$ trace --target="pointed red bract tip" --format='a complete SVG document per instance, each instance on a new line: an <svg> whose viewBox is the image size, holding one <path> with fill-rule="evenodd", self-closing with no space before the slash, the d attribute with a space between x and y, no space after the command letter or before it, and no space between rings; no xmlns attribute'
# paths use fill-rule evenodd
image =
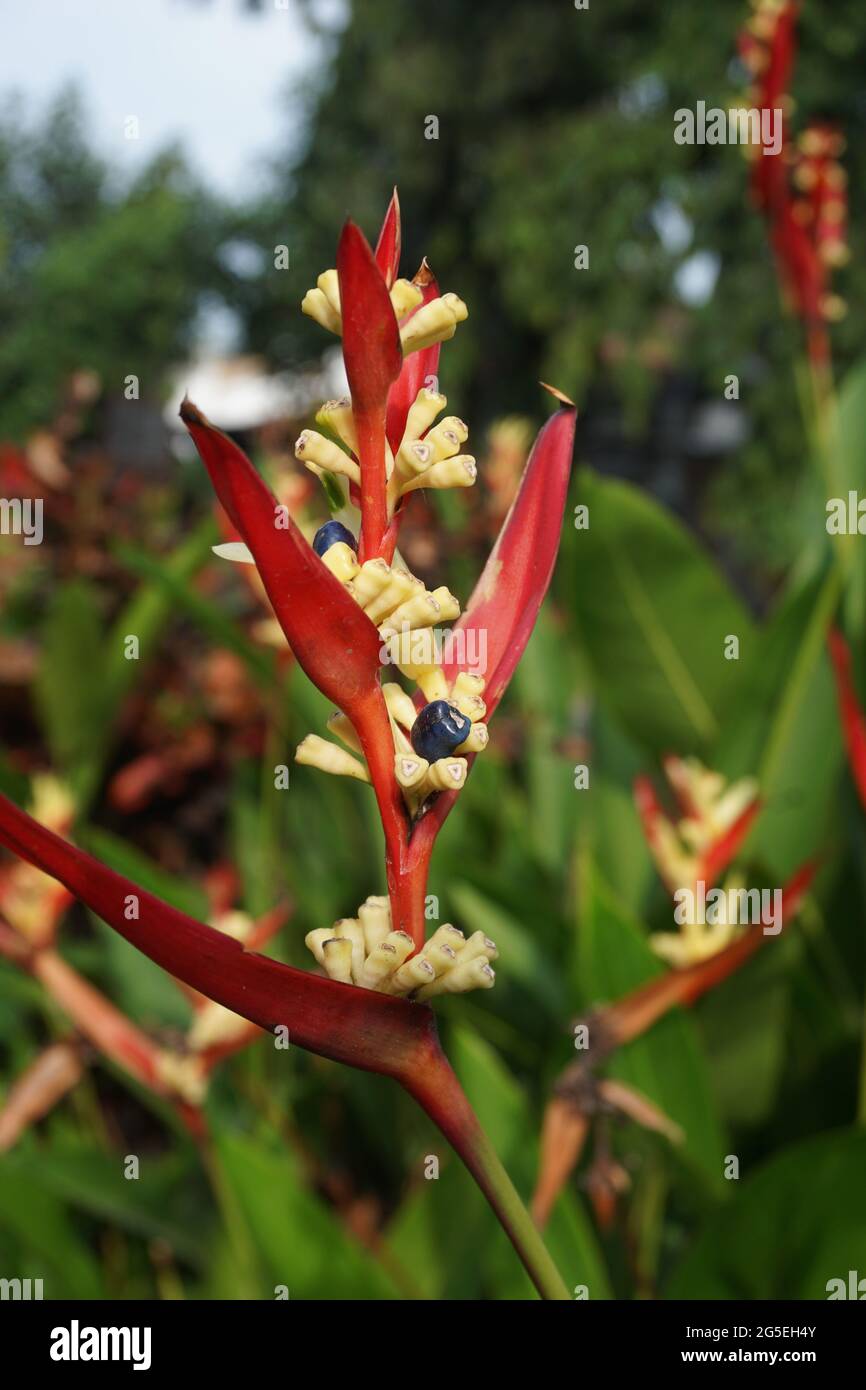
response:
<svg viewBox="0 0 866 1390"><path fill-rule="evenodd" d="M380 232L375 251L375 259L389 291L398 275L401 252L401 217L398 193L395 185Z"/></svg>

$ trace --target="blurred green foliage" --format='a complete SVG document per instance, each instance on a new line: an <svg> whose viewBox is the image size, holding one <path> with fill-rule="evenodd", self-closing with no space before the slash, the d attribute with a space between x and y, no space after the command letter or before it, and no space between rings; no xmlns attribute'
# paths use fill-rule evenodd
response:
<svg viewBox="0 0 866 1390"><path fill-rule="evenodd" d="M766 612L752 612L687 525L643 487L580 468L571 501L590 507L589 530L566 526L551 598L471 777L438 843L430 886L440 918L495 937L503 955L494 991L441 1003L442 1036L472 1103L525 1198L535 1182L541 1117L555 1080L575 1056L570 1019L661 972L647 939L670 920L632 802L631 781L668 751L693 752L730 777L758 774L766 806L741 862L754 882L778 882L806 858L821 858L816 887L795 927L689 1012L675 1011L613 1058L609 1072L639 1089L683 1128L681 1146L622 1122L610 1139L631 1183L610 1229L600 1229L585 1190L593 1146L558 1202L546 1238L569 1287L586 1283L592 1296L814 1298L866 1258L862 1068L866 830L845 767L824 636L839 603L852 639L864 638L862 558L841 567L822 529L823 473L795 409L796 328L780 317L762 229L747 205L739 156L673 145L671 109L735 90L729 59L745 6L596 4L583 13L551 0L520 6L442 0L434 17L382 0L353 5L332 63L310 94L308 148L259 207L218 210L168 158L120 195L88 151L74 107L63 105L50 128L30 135L7 125L0 141L3 249L0 273L2 433L24 431L50 415L64 373L87 364L110 376L120 361L155 377L188 343L201 295L219 291L241 314L250 342L282 367L318 353L322 335L297 314L297 300L327 264L344 211L374 231L395 178L403 195L409 263L426 251L444 282L469 300L472 318L443 354L443 382L473 427L507 408L537 409L536 376L626 405L651 401L659 381L633 357L613 371L602 347L610 332L633 344L661 336L676 363L713 392L727 371L742 371L754 433L716 490L752 539L777 526L795 539ZM293 1298L528 1298L529 1284L479 1192L428 1122L393 1085L259 1040L218 1070L206 1104L212 1140L197 1149L167 1107L99 1057L69 1097L0 1160L0 1271L46 1279L48 1297L271 1297L283 1285ZM0 763L1 784L24 803L31 769L50 764L79 792L78 840L113 866L197 916L206 913L205 871L228 859L239 870L239 906L258 914L285 895L294 909L274 951L304 965L303 937L383 888L379 829L368 789L292 765L290 793L276 792L270 770L331 711L296 668L282 669L250 630L256 608L238 576L210 560L211 521L176 488L167 535L138 522L135 545L114 546L110 577L77 573L73 561L17 578L0 637L20 639L24 612L39 617L39 670L8 702L16 722ZM852 0L805 6L797 87L802 112L832 111L849 129L854 260L845 280L853 303L862 278L863 114L856 63L864 13ZM101 924L73 909L61 934L60 951L155 1038L177 1044L189 1015L174 984ZM122 811L106 791L156 711L182 743L202 721L214 729L214 756L177 788L166 777L147 808ZM5 1088L69 1022L32 980L0 961L0 1049ZM238 733L187 677L214 647L238 661L257 703ZM865 372L856 364L841 384L837 477L866 494ZM437 577L464 596L489 541L456 510ZM292 274L234 278L219 257L226 237L291 246ZM715 293L703 308L681 302L676 272L696 249L720 257ZM687 245L666 247L655 212L669 201L691 226ZM855 314L838 332L840 364L864 351ZM122 635L141 635L141 662L120 660ZM573 271L573 246L591 244L591 272ZM141 1180L123 1178L125 1154L141 1155ZM727 634L740 636L740 660L722 658ZM439 115L439 141L424 141L424 118ZM574 790L577 763L591 766L589 789ZM728 1155L740 1158L740 1181L723 1179ZM438 1181L423 1177L428 1156L441 1160Z"/></svg>

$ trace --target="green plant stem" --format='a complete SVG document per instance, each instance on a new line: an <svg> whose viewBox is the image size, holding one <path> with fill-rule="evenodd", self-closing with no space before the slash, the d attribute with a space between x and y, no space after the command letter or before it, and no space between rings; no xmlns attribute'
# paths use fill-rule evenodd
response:
<svg viewBox="0 0 866 1390"><path fill-rule="evenodd" d="M570 1294L541 1236L493 1147L481 1128L473 1110L444 1054L438 1050L429 1054L421 1066L413 1066L410 1074L401 1078L403 1085L428 1114L458 1154L478 1184L515 1249L540 1296L545 1300L570 1301Z"/></svg>

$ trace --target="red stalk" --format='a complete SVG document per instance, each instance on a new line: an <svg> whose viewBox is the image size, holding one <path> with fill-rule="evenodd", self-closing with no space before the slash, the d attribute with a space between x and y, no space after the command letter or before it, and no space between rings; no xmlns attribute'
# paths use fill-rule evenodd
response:
<svg viewBox="0 0 866 1390"><path fill-rule="evenodd" d="M866 808L866 718L858 700L852 675L850 650L842 634L836 627L828 633L828 644L836 682L840 716L847 748L850 769L862 803Z"/></svg>
<svg viewBox="0 0 866 1390"><path fill-rule="evenodd" d="M440 1047L434 1014L428 1007L324 979L245 950L240 942L178 911L57 836L0 794L0 843L58 880L145 955L196 990L269 1031L281 1024L289 1028L290 1041L322 1056L396 1079L418 1101L456 1150L485 1193L541 1294L551 1299L569 1296L522 1204L483 1132ZM133 899L137 915L127 916Z"/></svg>

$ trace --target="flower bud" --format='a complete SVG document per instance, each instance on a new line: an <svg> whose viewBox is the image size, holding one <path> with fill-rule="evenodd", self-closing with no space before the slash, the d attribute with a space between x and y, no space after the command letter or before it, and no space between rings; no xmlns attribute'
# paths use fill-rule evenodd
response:
<svg viewBox="0 0 866 1390"><path fill-rule="evenodd" d="M366 988L375 989L381 987L390 975L401 966L413 948L412 938L406 933L401 931L393 931L373 948L365 960L359 983Z"/></svg>
<svg viewBox="0 0 866 1390"><path fill-rule="evenodd" d="M415 989L431 983L436 979L435 967L419 953L408 960L395 971L389 983L389 993L396 994L407 994Z"/></svg>
<svg viewBox="0 0 866 1390"><path fill-rule="evenodd" d="M457 958L457 952L454 947L441 940L435 941L432 937L424 946L419 954L424 959L428 961L433 967L437 977L451 970L455 965Z"/></svg>
<svg viewBox="0 0 866 1390"><path fill-rule="evenodd" d="M447 406L447 398L440 393L424 387L418 393L407 415L401 446L419 439L429 429L436 417Z"/></svg>
<svg viewBox="0 0 866 1390"><path fill-rule="evenodd" d="M403 278L395 280L390 291L390 295L396 318L400 320L419 306L423 299L423 291L411 281Z"/></svg>
<svg viewBox="0 0 866 1390"><path fill-rule="evenodd" d="M439 605L440 610L439 621L444 622L454 621L459 616L461 611L459 602L446 586L441 586L433 591L433 597Z"/></svg>
<svg viewBox="0 0 866 1390"><path fill-rule="evenodd" d="M318 288L307 291L301 303L301 309L304 314L312 318L326 329L340 336L342 331L342 325L340 315L336 313L324 293Z"/></svg>
<svg viewBox="0 0 866 1390"><path fill-rule="evenodd" d="M341 308L338 272L334 269L330 269L323 272L318 276L317 287L324 295L335 315L341 319Z"/></svg>
<svg viewBox="0 0 866 1390"><path fill-rule="evenodd" d="M356 430L351 402L348 397L327 401L317 412L315 418L317 423L336 434L354 453L358 453Z"/></svg>
<svg viewBox="0 0 866 1390"><path fill-rule="evenodd" d="M321 557L327 568L343 583L351 581L359 572L359 566L356 553L344 542L337 542L329 547Z"/></svg>
<svg viewBox="0 0 866 1390"><path fill-rule="evenodd" d="M455 753L462 755L475 754L481 752L488 746L489 736L487 725L482 722L473 722L466 740L455 749Z"/></svg>
<svg viewBox="0 0 866 1390"><path fill-rule="evenodd" d="M356 483L360 483L360 470L358 464L348 456L342 448L316 431L304 430L295 443L295 456L313 471L325 470L346 476Z"/></svg>
<svg viewBox="0 0 866 1390"><path fill-rule="evenodd" d="M398 475L403 479L416 477L423 472L435 461L433 449L426 441L416 440L401 445L397 458Z"/></svg>
<svg viewBox="0 0 866 1390"><path fill-rule="evenodd" d="M341 983L352 984L352 942L347 938L332 937L322 943L323 964L328 977Z"/></svg>
<svg viewBox="0 0 866 1390"><path fill-rule="evenodd" d="M324 965L323 947L324 942L331 939L334 935L334 927L316 928L305 935L305 944L312 953L318 965Z"/></svg>
<svg viewBox="0 0 866 1390"><path fill-rule="evenodd" d="M431 764L426 781L427 789L432 791L459 790L464 784L467 773L467 763L465 758L442 758Z"/></svg>
<svg viewBox="0 0 866 1390"><path fill-rule="evenodd" d="M426 760L416 755L408 753L396 753L395 758L395 778L403 790L408 791L420 786L425 781L430 765Z"/></svg>
<svg viewBox="0 0 866 1390"><path fill-rule="evenodd" d="M411 479L403 485L403 493L423 488L441 489L455 487L469 487L475 483L477 476L477 469L474 457L467 455L458 455L432 464L418 476Z"/></svg>
<svg viewBox="0 0 866 1390"><path fill-rule="evenodd" d="M418 713L411 697L397 682L387 682L382 685L383 693L389 712L396 722L405 728L410 730Z"/></svg>
<svg viewBox="0 0 866 1390"><path fill-rule="evenodd" d="M399 328L404 355L448 340L454 336L457 324L468 317L467 307L457 295L449 293L439 298L434 299L423 305Z"/></svg>
<svg viewBox="0 0 866 1390"><path fill-rule="evenodd" d="M340 711L335 711L327 721L327 729L337 736L344 744L355 752L363 755L363 748L354 727L348 717Z"/></svg>
<svg viewBox="0 0 866 1390"><path fill-rule="evenodd" d="M478 696L459 693L452 697L452 702L457 709L474 723L483 721L487 712L485 702Z"/></svg>
<svg viewBox="0 0 866 1390"><path fill-rule="evenodd" d="M419 1002L424 1002L440 994L447 993L460 993L479 988L491 988L495 981L495 973L487 960L480 956L464 961L459 961L453 968L420 989L416 997Z"/></svg>
<svg viewBox="0 0 866 1390"><path fill-rule="evenodd" d="M369 783L370 779L367 766L344 750L314 734L305 737L296 749L295 760L299 764L313 766L331 774L349 776L361 781Z"/></svg>
<svg viewBox="0 0 866 1390"><path fill-rule="evenodd" d="M391 930L391 922L390 899L385 896L369 895L358 911L358 917L364 930L366 952L370 954L376 945L387 937Z"/></svg>
<svg viewBox="0 0 866 1390"><path fill-rule="evenodd" d="M388 582L365 608L368 618L377 625L412 597L416 596L419 588L423 594L423 584L406 571L392 568Z"/></svg>
<svg viewBox="0 0 866 1390"><path fill-rule="evenodd" d="M356 600L365 611L368 606L382 591L389 582L391 577L391 570L388 564L381 558L376 558L367 561L361 566L359 572L353 580L354 596Z"/></svg>
<svg viewBox="0 0 866 1390"><path fill-rule="evenodd" d="M483 677L464 670L458 674L453 683L452 692L456 696L464 695L481 696L486 685Z"/></svg>
<svg viewBox="0 0 866 1390"><path fill-rule="evenodd" d="M383 638L394 635L405 629L412 630L434 626L441 618L441 608L435 595L425 592L415 594L393 610L387 620L380 628L380 634Z"/></svg>
<svg viewBox="0 0 866 1390"><path fill-rule="evenodd" d="M457 954L461 953L466 944L466 939L462 931L450 923L441 924L425 944L424 950L436 948L442 945L447 945Z"/></svg>
<svg viewBox="0 0 866 1390"><path fill-rule="evenodd" d="M481 931L477 931L469 937L460 953L461 962L472 959L478 956L482 956L489 961L497 960L499 953L495 943Z"/></svg>
<svg viewBox="0 0 866 1390"><path fill-rule="evenodd" d="M468 429L464 422L454 415L445 418L432 428L424 437L424 441L433 451L433 462L457 455L461 446L468 437Z"/></svg>
<svg viewBox="0 0 866 1390"><path fill-rule="evenodd" d="M351 944L351 970L353 982L359 984L361 980L366 954L365 936L363 928L357 919L349 919L343 918L335 922L333 930L335 936L341 939L347 939Z"/></svg>

